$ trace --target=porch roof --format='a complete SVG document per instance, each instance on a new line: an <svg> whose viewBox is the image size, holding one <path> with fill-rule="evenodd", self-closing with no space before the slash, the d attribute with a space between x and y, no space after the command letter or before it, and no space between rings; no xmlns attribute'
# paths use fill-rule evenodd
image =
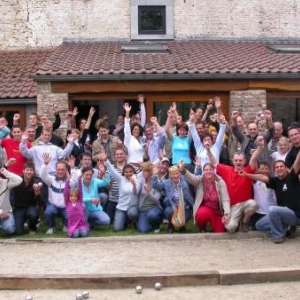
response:
<svg viewBox="0 0 300 300"><path fill-rule="evenodd" d="M122 52L122 45L133 46L139 44L145 46L145 42L91 41L78 41L66 41L61 44L49 59L42 64L35 75L35 80L144 80L185 79L213 79L222 78L226 79L277 78L300 78L300 53L286 53L273 51L267 47L271 42L223 41L176 41L154 42L149 43L162 44L169 50L162 52ZM300 47L300 41L292 43L279 42L275 44L282 45L290 44Z"/></svg>

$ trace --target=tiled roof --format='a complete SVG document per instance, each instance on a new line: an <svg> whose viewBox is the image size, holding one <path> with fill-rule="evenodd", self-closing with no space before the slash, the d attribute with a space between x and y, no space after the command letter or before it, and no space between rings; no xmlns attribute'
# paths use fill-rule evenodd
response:
<svg viewBox="0 0 300 300"><path fill-rule="evenodd" d="M264 42L196 41L188 41L184 42L176 41L162 42L159 43L168 46L170 51L165 53L125 53L121 51L121 46L126 43L119 42L63 42L57 49L51 58L44 63L37 72L37 77L44 77L50 75L67 78L69 76L76 75L79 80L81 74L86 77L98 75L101 80L101 76L118 75L146 75L168 75L205 75L228 74L237 77L242 74L250 76L254 74L299 74L300 78L300 54L277 53L267 48L268 43ZM129 45L133 45L133 43L127 43Z"/></svg>
<svg viewBox="0 0 300 300"><path fill-rule="evenodd" d="M34 74L35 74L39 67L41 65L45 62L47 58L51 56L55 49L41 49L37 50L33 49L34 50L22 50L4 51L0 51L0 99L32 98L36 97L37 93L37 83L33 79Z"/></svg>

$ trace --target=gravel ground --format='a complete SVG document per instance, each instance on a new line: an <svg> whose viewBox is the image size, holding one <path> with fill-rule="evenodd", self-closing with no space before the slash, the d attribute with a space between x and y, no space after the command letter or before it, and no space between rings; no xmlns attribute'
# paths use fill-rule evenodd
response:
<svg viewBox="0 0 300 300"><path fill-rule="evenodd" d="M156 291L153 289L144 289L141 295L136 294L134 289L104 290L89 290L91 300L108 300L112 299L131 300L141 299L146 300L170 300L174 299L187 300L193 299L198 300L219 299L257 299L272 300L281 299L298 300L300 292L300 283L273 283L271 284L257 284L249 285L227 286L184 287L180 288L164 288L160 291ZM31 295L34 300L72 300L76 299L76 294L81 291L71 290L37 290L33 291L0 291L0 299L19 300L26 299L26 295Z"/></svg>
<svg viewBox="0 0 300 300"><path fill-rule="evenodd" d="M223 271L250 269L300 267L299 238L289 240L282 244L276 245L266 238L236 239L202 239L190 237L184 239L179 240L164 240L158 241L147 239L123 241L104 239L97 241L91 241L59 243L46 243L28 242L4 243L0 244L0 250L2 254L2 263L9 267L1 268L1 274L97 274L138 273L206 271L211 270Z"/></svg>

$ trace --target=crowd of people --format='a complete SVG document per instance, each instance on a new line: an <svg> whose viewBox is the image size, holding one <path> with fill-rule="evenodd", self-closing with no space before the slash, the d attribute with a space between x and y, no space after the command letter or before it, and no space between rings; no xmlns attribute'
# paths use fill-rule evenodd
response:
<svg viewBox="0 0 300 300"><path fill-rule="evenodd" d="M295 236L296 226L300 224L300 124L294 121L286 130L280 121L273 122L271 111L258 112L254 121L247 124L239 111L233 111L228 123L222 111L222 103L219 97L209 101L206 107L192 107L189 112L189 120L183 120L175 102L168 109L166 124L161 124L156 117L150 117L147 123L144 95L139 94L137 98L141 110L133 114L128 103L123 104L124 114L117 116L115 125L111 125L107 116L102 116L95 124L98 133L93 137L90 129L95 110L91 108L86 119L77 120L78 108L67 114L68 133L65 141L53 132L62 125L57 106L53 104L54 116L30 114L27 128L20 127L20 115L14 114L13 125L10 129L4 116L0 117L0 224L5 235L22 234L27 231L34 236L40 223L45 222L47 226L46 234L53 234L58 227L55 223L61 219L61 228L70 238L87 237L90 230L98 226L112 224L113 231L120 231L129 226L143 233L152 231L157 233L165 221L169 233L186 231L186 224L192 217L200 232L246 232L252 229L269 233L275 243L283 243L286 238Z"/></svg>

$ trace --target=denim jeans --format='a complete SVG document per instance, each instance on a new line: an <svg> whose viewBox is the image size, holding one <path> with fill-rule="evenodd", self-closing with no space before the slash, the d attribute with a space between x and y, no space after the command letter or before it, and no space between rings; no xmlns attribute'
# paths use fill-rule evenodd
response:
<svg viewBox="0 0 300 300"><path fill-rule="evenodd" d="M285 237L288 230L290 226L300 225L300 221L295 214L294 211L286 207L274 206L270 206L268 215L259 220L256 224L257 230L261 231L270 232L273 238L280 238Z"/></svg>
<svg viewBox="0 0 300 300"><path fill-rule="evenodd" d="M6 220L0 219L0 224L6 236L7 235L12 235L15 231L15 220L13 214L14 213L8 212L8 218Z"/></svg>
<svg viewBox="0 0 300 300"><path fill-rule="evenodd" d="M108 195L106 193L102 192L100 193L99 194L99 198L101 202L100 203L104 211L106 212L106 210L108 202Z"/></svg>
<svg viewBox="0 0 300 300"><path fill-rule="evenodd" d="M139 212L138 216L138 220L137 227L140 232L145 233L149 232L152 229L158 229L163 219L163 209L157 206L145 211Z"/></svg>
<svg viewBox="0 0 300 300"><path fill-rule="evenodd" d="M38 211L36 207L37 206L27 206L29 207L19 208L14 208L13 212L15 220L16 230L16 234L23 234L24 230L24 224L27 218L29 222L28 225L29 230L34 231L36 231L36 226L38 219Z"/></svg>
<svg viewBox="0 0 300 300"><path fill-rule="evenodd" d="M118 203L119 202L116 202L108 200L107 206L106 208L106 212L110 218L111 224L113 223L115 215L116 207Z"/></svg>
<svg viewBox="0 0 300 300"><path fill-rule="evenodd" d="M87 211L87 215L86 219L87 219L90 226L91 227L102 225L108 225L110 224L110 220L109 216L103 211L99 210L97 211Z"/></svg>
<svg viewBox="0 0 300 300"><path fill-rule="evenodd" d="M62 220L63 226L67 226L67 216L66 209L64 208L60 208L48 203L46 207L46 209L44 213L46 221L48 228L55 228L55 217L60 216L62 217Z"/></svg>
<svg viewBox="0 0 300 300"><path fill-rule="evenodd" d="M86 237L88 236L89 230L85 229L82 229L78 230L74 231L74 232L71 237L73 238Z"/></svg>
<svg viewBox="0 0 300 300"><path fill-rule="evenodd" d="M125 229L125 225L127 220L132 221L137 221L138 217L138 207L136 206L132 206L126 211L124 211L117 209L116 208L115 215L113 226L114 231L121 231Z"/></svg>

